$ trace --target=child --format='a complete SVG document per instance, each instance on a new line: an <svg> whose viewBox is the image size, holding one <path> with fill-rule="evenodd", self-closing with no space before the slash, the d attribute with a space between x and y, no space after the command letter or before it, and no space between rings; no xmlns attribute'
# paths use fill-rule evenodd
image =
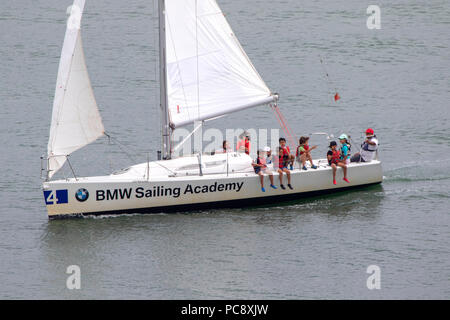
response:
<svg viewBox="0 0 450 320"><path fill-rule="evenodd" d="M341 155L339 151L338 149L337 151L337 144L335 141L331 141L329 146L330 150L327 153L327 157L329 165L332 167L333 175L333 184L335 185L337 184L336 179L336 174L337 168L338 166L343 168L344 176L343 180L349 183L349 181L347 178L347 165L343 162L341 160Z"/></svg>
<svg viewBox="0 0 450 320"><path fill-rule="evenodd" d="M283 153L288 156L288 163L286 163L290 165L290 170L293 170L293 165L295 158L290 152L289 146L286 145L286 139L282 137L280 138L279 139L279 144L282 149L283 147ZM287 169L287 164L286 167Z"/></svg>
<svg viewBox="0 0 450 320"><path fill-rule="evenodd" d="M232 152L232 150L229 146L229 144L227 140L223 140L222 147L222 149L217 150L213 153L218 154L223 153Z"/></svg>
<svg viewBox="0 0 450 320"><path fill-rule="evenodd" d="M348 137L346 134L342 134L339 138L341 145L342 145L341 148L340 152L341 156L340 160L346 164L349 164L350 162L350 157L351 145L348 141Z"/></svg>
<svg viewBox="0 0 450 320"><path fill-rule="evenodd" d="M245 152L246 154L250 154L250 134L246 131L244 131L239 137L241 140L238 141L237 146L237 152Z"/></svg>
<svg viewBox="0 0 450 320"><path fill-rule="evenodd" d="M271 154L271 148L267 146L265 147L264 147L263 151L266 152L267 158L266 156L266 161L267 169L271 172L275 171L274 170L274 167L273 158Z"/></svg>
<svg viewBox="0 0 450 320"><path fill-rule="evenodd" d="M266 153L262 151L258 150L257 153L257 158L256 163L252 163L253 168L254 166L255 173L259 175L260 179L261 187L262 192L265 192L264 183L264 173L268 174L271 183L270 185L273 189L277 189L277 188L273 183L273 173L269 170L268 170L266 162Z"/></svg>
<svg viewBox="0 0 450 320"><path fill-rule="evenodd" d="M305 165L307 160L309 160L311 164L311 168L316 169L318 168L313 163L313 161L310 152L318 147L314 146L310 147L308 143L310 137L306 137L302 136L299 140L299 146L297 149L296 156L298 161L302 164L302 168L303 170L307 170L306 166Z"/></svg>
<svg viewBox="0 0 450 320"><path fill-rule="evenodd" d="M281 145L278 149L278 168L277 170L279 174L280 183L280 187L284 190L285 190L285 188L283 184L283 171L286 175L288 180L288 186L291 190L293 189L291 185L291 177L290 172L287 168L287 166L290 161L290 159L289 154L286 154L285 147L284 149Z"/></svg>

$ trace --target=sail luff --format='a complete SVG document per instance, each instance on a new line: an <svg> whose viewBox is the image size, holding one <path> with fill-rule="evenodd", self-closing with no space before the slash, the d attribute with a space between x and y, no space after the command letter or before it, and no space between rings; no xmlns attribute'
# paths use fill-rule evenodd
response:
<svg viewBox="0 0 450 320"><path fill-rule="evenodd" d="M68 21L60 61L54 99L48 147L48 162L49 178L64 165L67 156L73 152L94 141L105 133L87 70L80 31L80 26L85 0L75 0L71 8L71 14Z"/></svg>

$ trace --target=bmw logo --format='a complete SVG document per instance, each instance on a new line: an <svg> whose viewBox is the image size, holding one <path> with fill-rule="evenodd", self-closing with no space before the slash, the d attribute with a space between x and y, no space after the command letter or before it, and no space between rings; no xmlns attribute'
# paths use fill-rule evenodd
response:
<svg viewBox="0 0 450 320"><path fill-rule="evenodd" d="M81 188L75 193L75 197L78 201L82 202L86 201L89 197L89 193L88 190L84 189L85 188Z"/></svg>

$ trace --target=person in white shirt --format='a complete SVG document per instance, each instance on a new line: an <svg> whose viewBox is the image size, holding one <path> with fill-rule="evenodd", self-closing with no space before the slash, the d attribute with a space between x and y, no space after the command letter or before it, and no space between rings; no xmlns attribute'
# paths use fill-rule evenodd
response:
<svg viewBox="0 0 450 320"><path fill-rule="evenodd" d="M377 139L373 129L369 128L366 131L366 138L362 145L361 146L361 150L360 152L353 155L350 161L353 162L369 162L375 159L377 148L378 150L378 139Z"/></svg>
<svg viewBox="0 0 450 320"><path fill-rule="evenodd" d="M271 172L275 171L274 168L273 158L271 154L271 148L267 146L265 147L264 147L263 151L266 152L267 155L266 162L268 170L273 171Z"/></svg>

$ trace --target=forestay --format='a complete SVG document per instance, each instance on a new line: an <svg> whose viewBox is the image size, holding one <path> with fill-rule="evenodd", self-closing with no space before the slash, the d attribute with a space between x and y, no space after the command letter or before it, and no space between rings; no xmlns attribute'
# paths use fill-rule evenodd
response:
<svg viewBox="0 0 450 320"><path fill-rule="evenodd" d="M104 134L104 129L90 82L85 61L80 30L80 26L85 0L75 0L71 10L71 14L67 24L67 28L61 55L54 100L48 148L49 164L48 162L49 178L62 167L66 160L66 156L78 149L92 142Z"/></svg>
<svg viewBox="0 0 450 320"><path fill-rule="evenodd" d="M175 127L183 126L198 120L206 120L239 110L272 102L275 98L260 76L243 50L215 0L166 0L166 25L167 75L168 99L171 124Z"/></svg>

